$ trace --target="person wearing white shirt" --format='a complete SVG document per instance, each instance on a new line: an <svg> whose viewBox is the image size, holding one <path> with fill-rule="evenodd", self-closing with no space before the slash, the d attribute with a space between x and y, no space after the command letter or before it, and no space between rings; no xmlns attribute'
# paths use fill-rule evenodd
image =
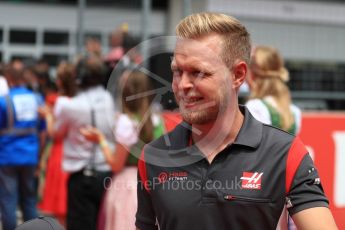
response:
<svg viewBox="0 0 345 230"><path fill-rule="evenodd" d="M61 106L59 116L56 117L55 128L57 138L64 138L64 146L63 169L70 173L68 184L67 229L72 230L92 230L96 229L97 223L97 219L101 201L105 189L104 182L106 178L112 175L110 166L106 161L99 146L90 142L81 135L79 130L90 125L95 126L103 132L109 144L110 148L114 148L114 139L113 134L115 111L115 106L111 94L102 87L102 83L105 75L105 67L101 60L95 56L90 56L80 60L77 66L77 82L81 91L75 96Z"/></svg>
<svg viewBox="0 0 345 230"><path fill-rule="evenodd" d="M9 91L8 83L7 83L6 79L2 76L0 74L0 96L6 95Z"/></svg>

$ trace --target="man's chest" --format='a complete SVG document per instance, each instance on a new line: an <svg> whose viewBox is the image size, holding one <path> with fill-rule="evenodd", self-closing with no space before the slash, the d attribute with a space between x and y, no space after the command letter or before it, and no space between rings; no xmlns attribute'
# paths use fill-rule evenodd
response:
<svg viewBox="0 0 345 230"><path fill-rule="evenodd" d="M261 208L265 209L265 205L269 208L274 207L280 209L284 204L285 195L284 191L285 177L285 170L283 165L275 164L258 160L253 154L253 157L245 157L233 156L232 159L219 158L215 158L211 165L205 159L187 166L179 167L152 167L149 172L153 202L157 209L168 210L174 213L190 213L193 209L211 205L216 206L225 211L228 211L239 207L246 206Z"/></svg>

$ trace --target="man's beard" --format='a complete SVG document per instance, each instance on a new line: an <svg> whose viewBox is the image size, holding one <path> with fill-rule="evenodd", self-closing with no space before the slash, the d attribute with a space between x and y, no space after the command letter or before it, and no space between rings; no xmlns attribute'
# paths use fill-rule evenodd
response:
<svg viewBox="0 0 345 230"><path fill-rule="evenodd" d="M221 115L226 109L230 100L230 97L228 93L225 93L224 89L220 89L220 91L218 91L218 95L214 99L209 102L199 106L198 110L194 111L192 110L186 110L185 108L181 108L181 105L180 108L180 112L184 121L190 124L199 124L199 125L208 123L217 119L219 115Z"/></svg>

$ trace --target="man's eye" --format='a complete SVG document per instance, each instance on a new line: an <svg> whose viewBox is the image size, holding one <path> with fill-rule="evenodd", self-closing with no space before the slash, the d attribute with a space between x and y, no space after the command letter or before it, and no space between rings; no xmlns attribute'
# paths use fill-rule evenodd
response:
<svg viewBox="0 0 345 230"><path fill-rule="evenodd" d="M206 73L199 71L194 71L193 74L194 77L201 78L207 75L206 74Z"/></svg>
<svg viewBox="0 0 345 230"><path fill-rule="evenodd" d="M181 76L181 71L179 70L172 70L173 76L173 77L177 77Z"/></svg>

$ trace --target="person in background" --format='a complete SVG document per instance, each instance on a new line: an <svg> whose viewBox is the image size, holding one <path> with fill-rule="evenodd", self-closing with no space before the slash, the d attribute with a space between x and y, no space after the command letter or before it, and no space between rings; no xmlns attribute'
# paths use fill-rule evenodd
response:
<svg viewBox="0 0 345 230"><path fill-rule="evenodd" d="M46 59L42 58L41 58L37 60L35 64L35 69L39 72L46 72L49 76L50 66Z"/></svg>
<svg viewBox="0 0 345 230"><path fill-rule="evenodd" d="M130 62L129 58L125 55L127 51L124 46L125 40L128 36L128 24L125 23L111 33L109 41L110 50L104 57L104 62L107 68L107 77L104 82L104 86L109 89L109 85L112 93L113 92L114 97L117 98L118 86L118 80L123 73L125 69L129 66Z"/></svg>
<svg viewBox="0 0 345 230"><path fill-rule="evenodd" d="M23 70L25 67L25 65L22 59L20 58L13 58L10 62L9 64L12 68L16 70L23 71Z"/></svg>
<svg viewBox="0 0 345 230"><path fill-rule="evenodd" d="M282 129L294 135L298 135L301 128L301 110L292 103L290 92L287 83L289 80L289 71L285 68L283 59L277 49L269 46L257 46L252 52L248 77L247 78L247 82L251 92L250 98L246 103L247 108L256 119L262 122ZM288 224L288 230L297 229L291 217L289 215Z"/></svg>
<svg viewBox="0 0 345 230"><path fill-rule="evenodd" d="M57 93L58 90L55 83L55 79L52 79L50 73L50 66L48 62L43 58L34 61L32 70L36 76L39 86L39 92L44 96L45 100L45 101L49 103L49 101L55 102L58 92Z"/></svg>
<svg viewBox="0 0 345 230"><path fill-rule="evenodd" d="M269 124L282 129L292 134L297 135L301 127L301 110L296 106L292 102L289 88L288 88L287 83L289 79L289 74L284 65L284 62L277 49L267 46L257 46L252 52L248 77L247 78L247 82L250 88L250 99L246 102L246 106L254 117L265 124Z"/></svg>
<svg viewBox="0 0 345 230"><path fill-rule="evenodd" d="M36 207L37 198L36 189L36 179L35 175L39 159L41 142L39 134L45 131L45 126L44 121L39 118L38 111L39 106L43 105L43 98L34 93L26 88L21 70L16 69L9 65L4 71L4 75L9 85L10 89L8 94L0 97L0 210L3 230L13 230L16 226L17 221L16 212L17 207L19 204L25 221L36 218L38 214Z"/></svg>
<svg viewBox="0 0 345 230"><path fill-rule="evenodd" d="M56 220L50 217L41 216L37 218L29 221L27 221L17 227L15 230L65 230Z"/></svg>
<svg viewBox="0 0 345 230"><path fill-rule="evenodd" d="M42 95L45 98L51 94L53 94L57 92L55 84L51 81L49 74L49 73L42 70L38 70L36 67L35 63L28 63L28 65L24 67L24 72L23 72L27 87L31 90L37 93Z"/></svg>
<svg viewBox="0 0 345 230"><path fill-rule="evenodd" d="M102 47L99 39L95 37L90 37L86 39L85 46L87 54L88 55L94 55L99 58L102 58Z"/></svg>
<svg viewBox="0 0 345 230"><path fill-rule="evenodd" d="M51 140L51 144L47 145L46 150L47 155L42 163L46 163L46 167L41 167L42 173L46 172L44 180L40 186L43 190L41 199L37 207L43 212L55 216L64 226L67 209L67 184L68 174L62 170L63 140L55 137L54 122L55 118L60 116L61 109L76 93L77 88L75 82L75 65L63 62L57 67L57 76L56 83L58 90L58 96L54 102L48 103L43 107L40 108L40 114L44 117L46 121L48 134Z"/></svg>
<svg viewBox="0 0 345 230"><path fill-rule="evenodd" d="M137 208L136 190L137 176L137 168L138 158L143 145L161 136L164 132L164 128L163 121L159 114L152 113L151 108L151 98L144 93L151 91L152 87L148 76L138 71L126 71L120 79L122 110L124 112L118 115L114 132L116 143L116 149L114 154L112 154L104 136L98 129L91 127L82 129L81 132L86 138L99 144L107 161L115 174L104 199L104 227L100 226L99 230L101 229L110 230L120 230L124 229L128 230L135 229L135 215ZM131 100L127 99L132 96L138 96L138 98Z"/></svg>
<svg viewBox="0 0 345 230"><path fill-rule="evenodd" d="M59 115L55 117L54 133L54 137L60 139L64 139L63 148L63 169L70 173L68 181L67 224L67 229L72 230L95 230L97 225L97 219L101 200L105 189L104 184L104 179L112 175L110 167L103 155L100 147L91 143L82 136L79 130L83 127L93 125L103 132L111 149L114 147L114 141L113 134L115 107L114 102L109 92L102 87L105 69L103 62L95 56L88 56L80 59L76 67L76 79L79 90L76 96L75 96L61 106Z"/></svg>
<svg viewBox="0 0 345 230"><path fill-rule="evenodd" d="M121 26L113 31L112 32L110 36L109 43L110 48L109 52L105 55L104 60L109 67L114 68L115 66L125 53L124 46L124 40L128 33L128 24L124 22Z"/></svg>

